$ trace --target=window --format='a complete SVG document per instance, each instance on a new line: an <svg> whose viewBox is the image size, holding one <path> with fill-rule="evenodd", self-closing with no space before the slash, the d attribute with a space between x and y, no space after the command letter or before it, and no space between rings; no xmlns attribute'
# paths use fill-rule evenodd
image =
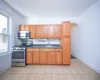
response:
<svg viewBox="0 0 100 80"><path fill-rule="evenodd" d="M5 52L9 51L8 50L8 33L7 29L8 25L8 17L2 14L0 14L0 53Z"/></svg>

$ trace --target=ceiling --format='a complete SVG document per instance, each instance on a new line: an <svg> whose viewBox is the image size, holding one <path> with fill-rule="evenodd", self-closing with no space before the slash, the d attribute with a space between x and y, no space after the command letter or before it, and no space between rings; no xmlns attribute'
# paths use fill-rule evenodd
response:
<svg viewBox="0 0 100 80"><path fill-rule="evenodd" d="M22 14L27 17L30 17L35 15L38 16L47 16L51 17L58 16L75 17L78 17L79 16L84 12L92 5L97 1L99 0L5 0L6 2Z"/></svg>

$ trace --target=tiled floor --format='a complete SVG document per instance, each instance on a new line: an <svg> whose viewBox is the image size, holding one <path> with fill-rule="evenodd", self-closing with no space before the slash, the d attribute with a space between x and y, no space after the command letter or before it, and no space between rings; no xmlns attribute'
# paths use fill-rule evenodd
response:
<svg viewBox="0 0 100 80"><path fill-rule="evenodd" d="M13 67L7 70L7 71L0 75L0 80L100 80L100 74L97 73L86 65L84 64L80 61L76 59L73 59L72 62L71 66L64 66L56 65L58 66L54 65L29 65L25 67Z"/></svg>

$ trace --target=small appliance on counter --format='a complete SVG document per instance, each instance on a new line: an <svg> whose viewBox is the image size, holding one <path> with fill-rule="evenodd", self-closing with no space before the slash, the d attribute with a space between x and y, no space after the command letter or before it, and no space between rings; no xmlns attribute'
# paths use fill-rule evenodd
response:
<svg viewBox="0 0 100 80"><path fill-rule="evenodd" d="M28 31L19 31L18 34L18 38L21 39L25 39L30 38L30 32Z"/></svg>

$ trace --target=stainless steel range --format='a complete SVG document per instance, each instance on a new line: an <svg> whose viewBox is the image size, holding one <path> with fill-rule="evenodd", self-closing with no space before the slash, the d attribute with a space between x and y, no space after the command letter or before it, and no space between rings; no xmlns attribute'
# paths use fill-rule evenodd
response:
<svg viewBox="0 0 100 80"><path fill-rule="evenodd" d="M12 66L25 66L25 47L20 46L16 46L12 48Z"/></svg>

